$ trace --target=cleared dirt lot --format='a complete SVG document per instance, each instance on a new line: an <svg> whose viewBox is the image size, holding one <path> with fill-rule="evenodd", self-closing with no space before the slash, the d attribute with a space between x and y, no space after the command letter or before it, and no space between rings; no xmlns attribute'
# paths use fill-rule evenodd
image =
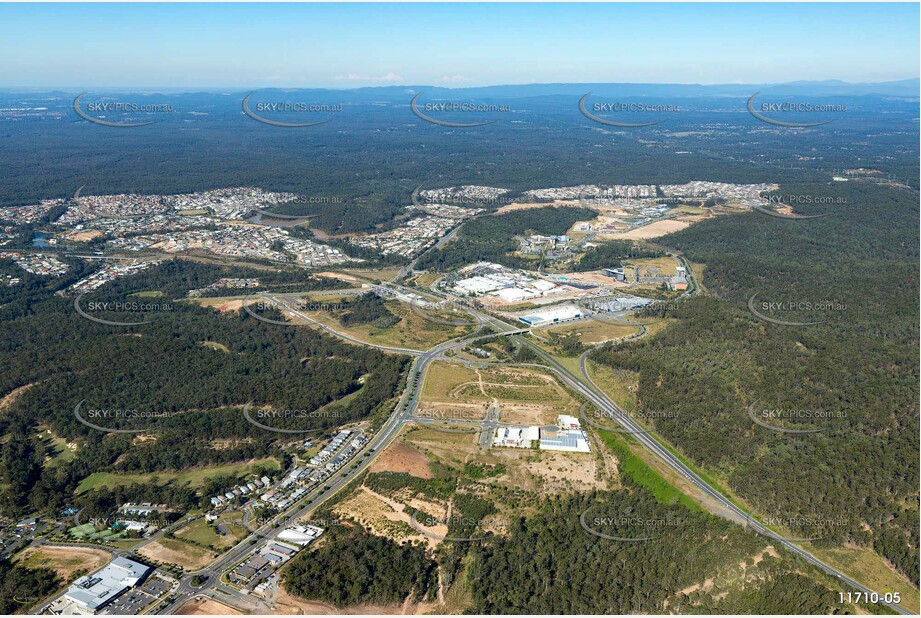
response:
<svg viewBox="0 0 921 618"><path fill-rule="evenodd" d="M79 571L92 572L106 564L111 558L110 553L100 549L77 547L60 547L42 546L42 547L29 547L18 555L17 562L29 568L49 568L55 571L62 580L69 582L75 579L74 574Z"/></svg>
<svg viewBox="0 0 921 618"><path fill-rule="evenodd" d="M188 570L197 570L211 563L218 555L208 550L177 540L166 539L146 545L138 551L139 554L161 562L166 562L180 566Z"/></svg>
<svg viewBox="0 0 921 618"><path fill-rule="evenodd" d="M503 214L516 211L540 208L551 208L570 207L579 206L575 200L556 200L552 202L517 202L500 207L496 212L497 216Z"/></svg>
<svg viewBox="0 0 921 618"><path fill-rule="evenodd" d="M429 461L426 456L410 446L401 442L393 442L377 459L370 468L370 472L403 472L420 478L429 479L434 477L428 466Z"/></svg>
<svg viewBox="0 0 921 618"><path fill-rule="evenodd" d="M386 537L398 543L406 541L423 543L434 549L439 544L438 540L414 530L410 523L410 516L405 507L410 506L438 517L444 517L446 513L445 505L417 499L409 499L406 503L382 495L362 485L347 499L335 507L335 512L338 516L356 521L366 530L376 535ZM446 536L448 527L443 525L426 526L435 536Z"/></svg>
<svg viewBox="0 0 921 618"><path fill-rule="evenodd" d="M229 300L225 300L206 302L211 299L205 299L205 302L198 301L205 306L210 306L221 312L236 312L243 308L244 299Z"/></svg>
<svg viewBox="0 0 921 618"><path fill-rule="evenodd" d="M504 411L507 407L510 411L523 406L540 406L553 417L572 408L574 404L572 398L559 384L555 378L539 370L501 367L492 367L474 370L458 364L437 362L433 364L425 379L422 395L424 410L440 410L456 406L478 404L484 406L496 400ZM500 413L501 422L519 422L508 420Z"/></svg>
<svg viewBox="0 0 921 618"><path fill-rule="evenodd" d="M500 418L503 423L508 423L526 425L534 425L543 426L555 424L558 412L543 405L511 404L504 404L500 406Z"/></svg>
<svg viewBox="0 0 921 618"><path fill-rule="evenodd" d="M685 229L702 219L692 220L690 218L686 220L667 220L659 221L625 232L604 232L598 235L598 239L619 239L640 240L656 238Z"/></svg>
<svg viewBox="0 0 921 618"><path fill-rule="evenodd" d="M89 241L106 236L103 232L99 230L91 230L87 231L77 232L68 235L67 238L74 241L83 242Z"/></svg>
<svg viewBox="0 0 921 618"><path fill-rule="evenodd" d="M429 428L414 428L405 432L399 439L443 464L461 470L467 462L503 467L506 471L500 476L483 479L482 483L514 489L524 489L549 493L567 493L607 487L608 479L616 479L616 459L605 452L603 469L599 471L600 463L595 453L578 453L495 447L486 449L479 446L478 433L462 434L440 432ZM597 448L593 441L593 451Z"/></svg>

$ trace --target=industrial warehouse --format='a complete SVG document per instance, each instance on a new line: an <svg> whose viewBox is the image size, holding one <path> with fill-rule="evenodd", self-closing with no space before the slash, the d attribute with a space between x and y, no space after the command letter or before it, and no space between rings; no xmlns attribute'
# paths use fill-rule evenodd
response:
<svg viewBox="0 0 921 618"><path fill-rule="evenodd" d="M531 448L535 445L542 450L576 452L587 453L591 452L586 436L582 429L578 419L568 415L559 415L555 426L540 427L536 426L505 426L497 428L495 434L493 442L493 447L524 448Z"/></svg>
<svg viewBox="0 0 921 618"><path fill-rule="evenodd" d="M586 315L583 310L576 306L571 304L566 304L531 313L518 318L519 321L530 326L539 326L563 322L582 318Z"/></svg>
<svg viewBox="0 0 921 618"><path fill-rule="evenodd" d="M168 592L172 587L174 580L145 564L123 557L116 557L101 569L90 575L77 578L61 597L46 607L42 613L61 615L132 614L137 614Z"/></svg>

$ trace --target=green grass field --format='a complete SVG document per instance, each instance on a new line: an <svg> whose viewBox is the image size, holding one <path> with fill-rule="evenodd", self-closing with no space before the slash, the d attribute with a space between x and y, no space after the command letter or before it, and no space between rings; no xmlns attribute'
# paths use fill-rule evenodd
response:
<svg viewBox="0 0 921 618"><path fill-rule="evenodd" d="M217 342L209 341L202 341L200 344L207 348L226 353L230 352L226 345Z"/></svg>
<svg viewBox="0 0 921 618"><path fill-rule="evenodd" d="M232 476L241 477L253 470L258 466L270 466L275 469L279 468L280 464L276 458L268 457L257 461L193 469L181 471L166 471L154 473L142 474L102 472L94 473L82 480L75 491L76 495L104 487L112 488L137 483L147 483L155 481L159 484L165 484L172 481L180 485L186 485L191 488L197 488L203 485L207 479L219 476Z"/></svg>
<svg viewBox="0 0 921 618"><path fill-rule="evenodd" d="M383 328L370 324L360 324L346 327L339 321L338 315L345 312L313 311L305 312L309 317L330 327L339 332L347 334L359 340L380 345L418 349L425 349L472 331L471 326L455 326L431 321L412 311L408 304L397 301L388 301L386 305L388 310L401 319L395 325ZM425 311L438 319L458 319L460 316L437 311Z"/></svg>
<svg viewBox="0 0 921 618"><path fill-rule="evenodd" d="M93 524L88 523L75 526L69 529L68 533L72 536L76 538L83 538L91 534L95 533L95 528Z"/></svg>
<svg viewBox="0 0 921 618"><path fill-rule="evenodd" d="M161 297L165 294L161 291L157 290L151 290L147 291L143 291L130 294L131 297L146 298L156 298Z"/></svg>
<svg viewBox="0 0 921 618"><path fill-rule="evenodd" d="M690 498L681 492L634 454L626 443L615 433L599 430L599 435L606 446L614 452L619 462L619 470L634 482L648 491L662 504L670 505L676 503L680 503L693 511L701 511L700 506Z"/></svg>
<svg viewBox="0 0 921 618"><path fill-rule="evenodd" d="M804 548L848 575L856 579L881 595L888 592L899 592L902 600L901 605L917 613L921 607L921 596L917 587L913 586L905 577L898 573L881 557L870 549L854 547L824 548L810 543L803 543Z"/></svg>
<svg viewBox="0 0 921 618"><path fill-rule="evenodd" d="M234 517L222 517L222 522L228 531L225 535L219 535L213 526L202 517L185 526L175 533L178 538L187 540L221 549L230 547L246 536L247 530L241 526L230 524L227 520Z"/></svg>
<svg viewBox="0 0 921 618"><path fill-rule="evenodd" d="M619 406L627 413L633 413L636 409L636 394L631 388L638 383L639 376L637 372L615 369L588 360L586 364L589 375L596 384Z"/></svg>
<svg viewBox="0 0 921 618"><path fill-rule="evenodd" d="M76 449L68 447L66 440L57 436L47 429L39 433L39 438L43 440L48 446L53 455L43 463L44 467L51 468L70 461L76 457Z"/></svg>

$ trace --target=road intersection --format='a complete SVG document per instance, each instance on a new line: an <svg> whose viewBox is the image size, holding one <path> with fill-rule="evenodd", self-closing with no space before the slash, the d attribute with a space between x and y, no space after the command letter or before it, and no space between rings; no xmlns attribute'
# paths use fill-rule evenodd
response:
<svg viewBox="0 0 921 618"><path fill-rule="evenodd" d="M169 602L161 604L157 613L170 614L195 597L208 597L248 612L272 609L266 604L222 583L221 577L246 557L280 534L285 527L274 525L280 521L293 522L306 517L360 475L408 424L432 424L434 420L416 414L427 369L437 360L459 360L445 355L448 351L462 348L479 339L502 335L510 337L517 345L527 347L568 387L624 428L639 443L732 515L734 520L773 540L808 562L856 590L870 594L874 592L818 559L778 533L763 525L708 483L670 451L656 438L615 404L590 378L586 365L587 353L580 358L580 374L573 373L542 348L522 335L529 331L469 306L464 300L433 289L432 294L457 304L476 321L477 328L473 333L450 340L425 351L376 345L357 339L310 318L277 295L264 294L263 298L283 311L327 332L357 345L366 345L390 352L410 355L414 357L404 390L392 414L355 457L347 469L330 477L295 506L267 522L206 568L183 576L178 589ZM438 423L481 429L481 445L488 446L487 434L500 425L497 414L492 414L482 421L454 423L438 419ZM385 286L411 295L417 291L391 282ZM207 581L196 589L190 583L194 574L206 577ZM895 603L888 606L902 615L913 613ZM493 331L488 334L480 333L485 326Z"/></svg>

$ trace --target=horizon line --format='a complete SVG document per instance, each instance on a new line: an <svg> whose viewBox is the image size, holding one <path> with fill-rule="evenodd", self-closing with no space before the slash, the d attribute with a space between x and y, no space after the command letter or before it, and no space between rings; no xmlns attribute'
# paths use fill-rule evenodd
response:
<svg viewBox="0 0 921 618"><path fill-rule="evenodd" d="M330 86L292 85L288 86L274 85L255 86L235 85L210 85L176 86L160 85L152 86L130 85L45 85L35 86L13 85L0 85L0 90L31 90L35 91L97 89L164 90L201 91L228 90L240 91L247 90L287 90L304 89L342 91L379 88L435 88L447 90L457 90L498 87L563 86L584 85L640 85L663 86L733 87L752 86L758 87L794 85L813 85L831 84L853 86L862 86L885 85L915 81L921 83L921 77L909 77L907 78L878 81L848 81L836 78L818 79L802 79L784 82L716 82L712 83L690 82L645 82L623 81L598 81L499 83L480 85L446 85L418 83L371 84L336 87Z"/></svg>

